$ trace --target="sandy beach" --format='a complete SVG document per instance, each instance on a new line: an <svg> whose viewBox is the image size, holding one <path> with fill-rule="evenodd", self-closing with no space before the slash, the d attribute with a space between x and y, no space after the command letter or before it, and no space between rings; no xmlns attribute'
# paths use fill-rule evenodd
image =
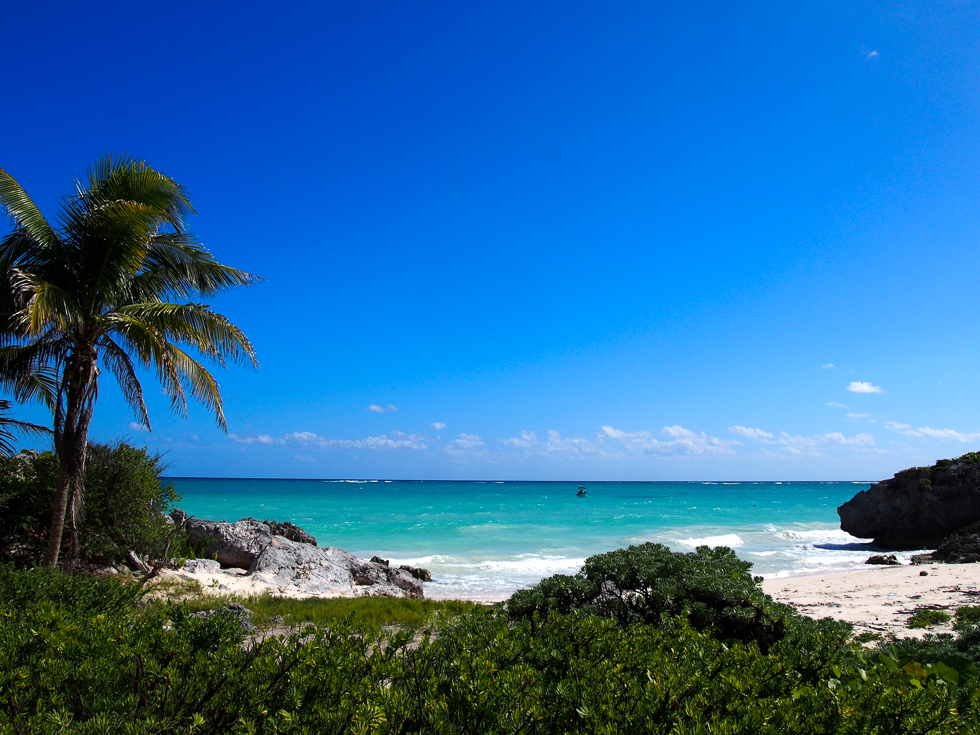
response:
<svg viewBox="0 0 980 735"><path fill-rule="evenodd" d="M802 613L815 618L829 617L853 623L856 633L873 632L886 636L921 637L927 633L952 632L951 624L938 625L928 629L908 629L907 621L917 608L943 609L952 614L957 607L968 604L980 604L980 564L934 564L918 566L884 566L852 571L765 580L762 586L765 592L778 601L793 605Z"/></svg>

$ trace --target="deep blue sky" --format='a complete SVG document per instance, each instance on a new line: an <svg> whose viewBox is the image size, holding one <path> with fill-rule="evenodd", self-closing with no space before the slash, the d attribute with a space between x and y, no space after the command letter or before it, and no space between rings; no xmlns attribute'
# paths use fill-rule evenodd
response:
<svg viewBox="0 0 980 735"><path fill-rule="evenodd" d="M222 261L263 276L263 285L223 296L214 303L253 339L263 367L219 371L231 433L223 435L199 406L176 417L147 375L153 433L139 431L106 374L93 428L98 439L128 436L166 454L173 474L211 476L588 479L864 479L980 448L980 206L980 6L976 3L520 3L366 2L351 3L19 3L5 9L0 31L6 66L0 162L52 217L71 180L108 150L135 153L186 186L199 213L192 228ZM18 417L44 421L43 410L18 409Z"/></svg>

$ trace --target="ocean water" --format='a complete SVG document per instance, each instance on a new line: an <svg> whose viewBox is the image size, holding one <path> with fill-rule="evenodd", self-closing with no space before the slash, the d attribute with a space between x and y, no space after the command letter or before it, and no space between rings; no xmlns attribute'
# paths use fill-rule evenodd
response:
<svg viewBox="0 0 980 735"><path fill-rule="evenodd" d="M337 546L366 559L376 554L396 563L429 568L435 580L424 587L429 598L501 599L554 573L575 573L590 555L649 541L665 544L677 551L689 551L700 545L726 545L754 566L754 573L770 578L860 567L873 549L867 542L840 531L836 507L870 485L866 482L668 482L586 482L588 495L576 497L577 483L557 482L211 479L171 478L183 498L179 507L199 518L232 521L245 517L293 522L314 535L321 546Z"/></svg>

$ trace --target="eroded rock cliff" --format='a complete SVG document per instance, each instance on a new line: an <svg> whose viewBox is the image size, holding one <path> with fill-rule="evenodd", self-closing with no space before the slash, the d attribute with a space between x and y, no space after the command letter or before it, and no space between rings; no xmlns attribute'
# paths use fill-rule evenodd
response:
<svg viewBox="0 0 980 735"><path fill-rule="evenodd" d="M980 453L970 453L956 459L940 460L933 466L912 468L899 472L892 478L875 484L838 508L842 530L861 538L873 539L876 544L892 549L934 548L959 529L980 520Z"/></svg>

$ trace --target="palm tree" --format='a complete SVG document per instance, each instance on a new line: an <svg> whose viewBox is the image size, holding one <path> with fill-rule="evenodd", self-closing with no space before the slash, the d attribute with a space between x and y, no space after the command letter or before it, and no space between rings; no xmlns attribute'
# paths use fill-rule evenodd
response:
<svg viewBox="0 0 980 735"><path fill-rule="evenodd" d="M184 188L143 161L107 155L90 168L86 182L74 181L74 190L63 198L57 226L52 226L16 181L0 168L0 206L12 217L15 229L0 241L0 277L7 281L0 293L0 378L19 400L42 400L53 410L55 450L60 460L60 472L44 563L56 566L70 497L71 560L76 557L84 506L83 478L88 430L98 395L99 362L113 374L138 421L151 428L136 367L154 371L176 412L187 414L186 392L214 413L220 429L227 430L218 383L193 354L224 364L226 360L258 366L252 346L241 330L194 298L256 283L258 277L223 265L185 228L185 218L194 212Z"/></svg>
<svg viewBox="0 0 980 735"><path fill-rule="evenodd" d="M51 433L49 428L32 423L16 420L8 416L12 408L10 400L0 399L0 456L9 457L14 453L14 433L41 435Z"/></svg>

